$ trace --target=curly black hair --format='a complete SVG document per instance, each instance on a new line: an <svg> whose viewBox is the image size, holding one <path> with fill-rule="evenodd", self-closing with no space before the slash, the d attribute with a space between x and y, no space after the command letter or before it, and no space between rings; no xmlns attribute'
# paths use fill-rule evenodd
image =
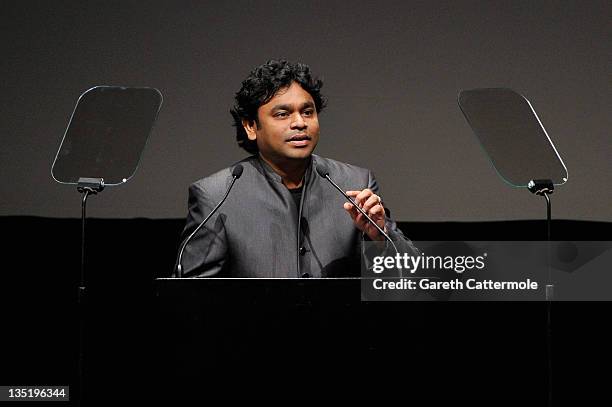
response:
<svg viewBox="0 0 612 407"><path fill-rule="evenodd" d="M234 105L230 112L234 120L234 125L236 129L236 138L238 145L251 154L255 154L259 151L256 142L248 139L247 134L242 125L242 121L254 122L259 125L257 113L260 106L268 102L279 90L289 87L292 82L296 82L313 97L317 113L321 112L327 103L320 90L324 83L319 78L312 78L309 66L301 63L291 63L285 60L270 60L252 70L249 75L242 83L241 89L236 93Z"/></svg>

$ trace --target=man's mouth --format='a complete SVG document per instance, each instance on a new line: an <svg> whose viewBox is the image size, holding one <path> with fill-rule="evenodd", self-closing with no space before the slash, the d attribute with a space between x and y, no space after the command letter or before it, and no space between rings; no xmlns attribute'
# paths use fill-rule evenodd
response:
<svg viewBox="0 0 612 407"><path fill-rule="evenodd" d="M286 141L297 141L308 140L312 140L310 139L312 138L305 134L297 134L292 136Z"/></svg>
<svg viewBox="0 0 612 407"><path fill-rule="evenodd" d="M299 134L292 136L288 139L287 138L287 142L293 146L298 147L306 146L311 140L311 139L312 138L305 134Z"/></svg>

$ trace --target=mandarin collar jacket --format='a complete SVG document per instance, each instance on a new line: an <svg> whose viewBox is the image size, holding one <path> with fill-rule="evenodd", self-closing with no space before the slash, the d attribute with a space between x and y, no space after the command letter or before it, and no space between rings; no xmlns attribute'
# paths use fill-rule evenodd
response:
<svg viewBox="0 0 612 407"><path fill-rule="evenodd" d="M281 178L257 154L239 162L244 169L223 205L193 237L186 247L182 259L183 277L247 277L274 278L359 276L363 235L355 226L343 207L345 199L328 181L317 174L315 169L318 162L326 166L332 179L344 190L360 190L369 188L378 195L378 185L370 170L312 154L304 179L301 201L298 207ZM182 243L222 199L232 179L231 171L236 164L194 183L189 186L188 213L181 239ZM412 244L397 227L387 211L386 224L388 234L402 250L417 251Z"/></svg>

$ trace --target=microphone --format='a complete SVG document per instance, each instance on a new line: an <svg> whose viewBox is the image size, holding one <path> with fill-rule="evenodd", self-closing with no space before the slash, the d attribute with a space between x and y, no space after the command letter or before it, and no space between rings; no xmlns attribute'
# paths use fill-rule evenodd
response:
<svg viewBox="0 0 612 407"><path fill-rule="evenodd" d="M394 243L388 235L360 208L354 200L350 197L330 178L328 168L322 163L317 163L316 168L317 173L323 178L327 179L345 198L348 201L379 231L391 244L397 253L399 253Z"/></svg>
<svg viewBox="0 0 612 407"><path fill-rule="evenodd" d="M175 267L176 273L176 277L182 277L182 265L181 263L183 254L187 244L193 237L205 224L210 218L219 208L224 202L228 196L236 180L242 175L243 171L243 167L240 163L233 168L232 173L232 179L231 183L226 192L222 200L215 206L211 212L198 226L185 240L181 247L178 257L177 264Z"/></svg>

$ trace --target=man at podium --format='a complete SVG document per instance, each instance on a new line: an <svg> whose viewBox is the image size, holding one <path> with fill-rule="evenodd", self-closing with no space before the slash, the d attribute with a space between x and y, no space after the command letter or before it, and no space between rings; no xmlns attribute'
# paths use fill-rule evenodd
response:
<svg viewBox="0 0 612 407"><path fill-rule="evenodd" d="M278 278L360 276L362 241L380 241L384 247L386 237L364 216L323 176L323 172L351 197L388 236L400 251L418 253L413 245L403 234L384 207L376 180L370 170L312 154L320 137L318 116L327 104L321 93L322 81L312 77L308 65L280 60L271 60L251 71L236 94L234 106L230 111L234 119L238 145L252 155L230 167L195 182L189 187L188 214L181 241L183 248L179 277L245 277ZM227 198L214 214L200 226L228 192Z"/></svg>

